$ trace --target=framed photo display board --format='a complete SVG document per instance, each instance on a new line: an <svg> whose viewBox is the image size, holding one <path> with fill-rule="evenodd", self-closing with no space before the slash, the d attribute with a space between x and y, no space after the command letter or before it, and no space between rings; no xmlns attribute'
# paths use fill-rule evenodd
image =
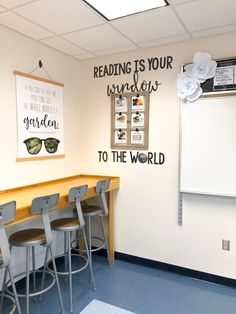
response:
<svg viewBox="0 0 236 314"><path fill-rule="evenodd" d="M115 94L111 96L111 148L125 149L129 149L148 150L148 141L149 119L149 93L125 93L123 94Z"/></svg>

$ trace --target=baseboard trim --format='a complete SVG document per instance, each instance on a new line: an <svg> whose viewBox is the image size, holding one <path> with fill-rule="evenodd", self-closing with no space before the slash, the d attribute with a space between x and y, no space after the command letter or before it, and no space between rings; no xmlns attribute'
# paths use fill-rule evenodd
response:
<svg viewBox="0 0 236 314"><path fill-rule="evenodd" d="M170 264L139 257L126 254L117 252L115 252L115 259L120 260L122 260L131 263L140 265L157 269L174 273L194 278L195 279L201 280L218 284L236 288L236 280L231 278L225 277L220 276L208 273L195 270L183 267Z"/></svg>
<svg viewBox="0 0 236 314"><path fill-rule="evenodd" d="M185 276L200 280L231 287L236 288L236 279L220 276L212 274L191 269L162 262L152 260L131 255L123 253L117 252L115 252L115 259L125 261L131 263L153 268ZM103 249L95 253L101 255L106 256L106 251L107 250Z"/></svg>

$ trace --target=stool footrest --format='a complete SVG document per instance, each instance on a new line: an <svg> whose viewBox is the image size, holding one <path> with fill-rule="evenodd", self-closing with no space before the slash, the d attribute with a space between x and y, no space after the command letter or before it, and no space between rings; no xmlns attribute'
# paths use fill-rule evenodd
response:
<svg viewBox="0 0 236 314"><path fill-rule="evenodd" d="M13 304L13 306L10 312L9 313L9 314L13 314L14 313L16 309L16 305L15 300L12 296L4 293L3 297L2 295L0 296L4 298L2 299L6 298L11 300ZM3 301L4 303L4 300Z"/></svg>
<svg viewBox="0 0 236 314"><path fill-rule="evenodd" d="M99 237L94 237L96 236L92 237L92 240L95 240L101 242L101 245L97 247L93 246L93 248L91 248L91 252L95 252L100 250L104 248L105 247L105 243L103 239ZM77 241L84 239L82 238L77 238L71 242L71 248L76 251L79 252L85 253L86 251L85 249L77 248L78 247L73 247L73 244L79 242Z"/></svg>
<svg viewBox="0 0 236 314"><path fill-rule="evenodd" d="M53 271L47 271L46 269L45 274L52 276L52 282L45 288L39 291L31 293L29 293L29 297L35 297L39 295L41 295L46 292L53 287L56 281L55 276L52 272ZM10 283L9 280L6 284L6 289L7 293L8 293L12 296L14 296L13 292L9 289L8 284ZM34 273L36 274L38 273L42 273L43 275L44 271L42 270L37 270L33 271L30 271L30 275ZM19 274L15 276L14 275L14 279L20 277L24 275L26 276L26 272L23 272ZM26 297L26 294L21 294L17 293L17 296L22 298Z"/></svg>
<svg viewBox="0 0 236 314"><path fill-rule="evenodd" d="M82 259L84 261L84 265L75 270L71 271L71 274L75 274L79 272L84 270L88 265L88 258L84 256L72 253L71 256L72 257L76 257ZM66 258L69 256L66 254L60 254L62 255L57 255L55 258L55 262L60 258ZM57 268L57 274L60 275L69 275L69 271L63 271L65 272L60 271L59 272ZM52 270L50 266L50 265L52 261L50 260L47 264L47 268L49 271L53 271Z"/></svg>

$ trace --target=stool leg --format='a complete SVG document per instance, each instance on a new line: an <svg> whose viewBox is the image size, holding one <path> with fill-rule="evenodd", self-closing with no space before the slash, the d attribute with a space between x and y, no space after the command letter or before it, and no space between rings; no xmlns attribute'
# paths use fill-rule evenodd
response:
<svg viewBox="0 0 236 314"><path fill-rule="evenodd" d="M2 294L0 308L0 313L2 313L3 302L4 298L4 293L6 288L7 272L7 266L5 269L3 282L2 285ZM12 246L10 244L9 248L11 254L12 251Z"/></svg>
<svg viewBox="0 0 236 314"><path fill-rule="evenodd" d="M20 307L18 298L16 289L13 276L12 271L10 267L11 266L6 267L8 268L8 271L12 287L14 295L16 306L19 314L21 314L22 313Z"/></svg>
<svg viewBox="0 0 236 314"><path fill-rule="evenodd" d="M92 265L89 252L87 241L85 231L83 227L82 231L83 229L83 233L85 248L88 260L90 270L91 276L91 281L93 286L93 290L96 291L96 288L94 278Z"/></svg>
<svg viewBox="0 0 236 314"><path fill-rule="evenodd" d="M109 265L110 266L111 266L111 262L109 250L108 245L108 241L105 229L104 221L102 216L100 216L100 220L101 222L103 235L106 248L107 254Z"/></svg>
<svg viewBox="0 0 236 314"><path fill-rule="evenodd" d="M34 294L36 291L36 274L35 269L36 271L35 262L35 248L36 247L32 246L32 258L33 274L33 280ZM35 300L38 298L35 296L34 299Z"/></svg>
<svg viewBox="0 0 236 314"><path fill-rule="evenodd" d="M30 247L27 247L26 250L26 314L29 314L29 272L30 256Z"/></svg>
<svg viewBox="0 0 236 314"><path fill-rule="evenodd" d="M70 244L71 240L71 233L69 230L68 235L68 254L69 270L69 280L70 296L70 313L74 312L73 311L73 299L72 282L72 274L71 257L71 248Z"/></svg>
<svg viewBox="0 0 236 314"><path fill-rule="evenodd" d="M44 286L45 276L46 268L47 264L48 256L49 247L47 245L45 256L45 258L43 272L41 286L41 291L43 290ZM39 300L42 300L42 293L39 298Z"/></svg>
<svg viewBox="0 0 236 314"><path fill-rule="evenodd" d="M92 245L91 241L92 242L91 227L91 218L89 215L88 220L88 243L89 251L90 261L92 265Z"/></svg>
<svg viewBox="0 0 236 314"><path fill-rule="evenodd" d="M67 272L68 266L68 261L67 246L67 232L64 232L64 262L65 270L63 271ZM65 281L67 281L67 279L65 276Z"/></svg>
<svg viewBox="0 0 236 314"><path fill-rule="evenodd" d="M62 314L65 314L63 305L61 293L58 277L56 266L55 259L53 253L52 248L50 245L49 248L50 253L53 266L53 268L55 276L57 287L58 293L61 309Z"/></svg>
<svg viewBox="0 0 236 314"><path fill-rule="evenodd" d="M6 285L7 273L7 268L5 268L4 275L4 277L2 287L1 300L0 309L0 313L2 313L3 304L4 296L5 289Z"/></svg>

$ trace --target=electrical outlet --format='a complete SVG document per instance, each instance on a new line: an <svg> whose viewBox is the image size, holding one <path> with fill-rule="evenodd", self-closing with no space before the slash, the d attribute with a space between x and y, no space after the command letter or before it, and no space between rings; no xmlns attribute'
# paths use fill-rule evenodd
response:
<svg viewBox="0 0 236 314"><path fill-rule="evenodd" d="M222 250L225 250L230 251L230 240L224 240L223 238L222 243Z"/></svg>

